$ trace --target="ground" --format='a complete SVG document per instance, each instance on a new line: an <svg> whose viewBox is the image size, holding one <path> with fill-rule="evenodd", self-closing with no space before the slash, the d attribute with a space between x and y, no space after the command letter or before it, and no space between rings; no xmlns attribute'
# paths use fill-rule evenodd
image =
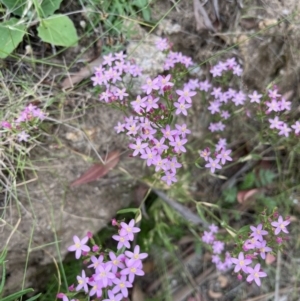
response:
<svg viewBox="0 0 300 301"><path fill-rule="evenodd" d="M76 47L60 51L50 59L51 45L31 39L33 51L31 58L25 55L26 40L17 48L18 57L1 61L3 72L1 80L3 105L17 98L27 102L35 102L41 107L47 108L48 114L41 137L30 152L30 161L18 176L14 201L3 204L1 242L10 237L7 270L6 293L12 293L19 289L24 278L25 286L40 289L43 282L39 277L43 268L65 257L73 235L83 236L89 231L95 233L104 227L115 215L117 210L125 207L136 200L136 192L140 187L139 180L150 171L129 156L126 137L116 134L114 127L123 115L99 103L97 94L91 83L90 78L93 67L99 64L107 45L107 37L97 38L99 28L91 34L84 36ZM204 7L207 13L207 18L194 6L198 1L180 1L176 6L174 1L160 0L151 4L153 22L161 21L158 26L147 26L133 22L134 33L120 46L147 70L149 77L159 74L162 57L156 57L152 50L154 41L160 36L167 36L176 50L192 57L201 68L195 71L199 78L209 74L209 67L200 65L210 59L211 66L224 55L228 57L235 56L244 67L242 87L247 90L263 90L271 83L278 84L286 98L300 101L299 77L300 73L299 32L299 4L297 0L283 1L220 1L218 11L214 5L215 1L207 1ZM260 290L255 287L229 280L232 275L220 275L211 268L209 253L197 254L191 244L182 242L178 250L180 260L186 264L185 271L190 281L189 285L183 285L178 268L168 267L167 275L171 280L170 300L180 301L185 300L263 300L273 289L270 283ZM120 164L104 177L90 183L73 187L71 183L82 175L92 164L104 161L114 150L119 152ZM221 184L226 185L221 179L203 179L197 169L188 165L187 169L193 178L189 185L192 194L196 196L210 196L213 200L221 191ZM208 122L196 100L193 113L188 122L193 132L191 139L197 149L197 139L201 139ZM146 289L141 285L144 295L132 300L143 300L147 294L152 295L166 279L162 276ZM73 18L79 33L83 32L80 22L84 18L83 14L74 14ZM61 7L61 12L75 11L76 0ZM235 134L236 128L243 127L244 119L232 129L232 134L242 137L239 131ZM227 177L232 178L238 171L239 167L228 171ZM289 261L283 266L283 272L293 263ZM251 142L239 141L250 149ZM282 287L288 286L288 278L282 281ZM248 212L247 204L241 211ZM294 111L300 113L299 104ZM23 271L26 263L26 278ZM293 300L291 295L285 300ZM196 291L194 299L190 296ZM2 161L7 162L3 154ZM10 235L16 226L14 234ZM256 299L251 297L259 295Z"/></svg>

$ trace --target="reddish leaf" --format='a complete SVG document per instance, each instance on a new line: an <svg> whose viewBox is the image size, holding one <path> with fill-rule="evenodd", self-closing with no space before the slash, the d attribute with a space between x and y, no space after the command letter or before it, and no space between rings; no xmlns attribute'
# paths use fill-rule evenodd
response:
<svg viewBox="0 0 300 301"><path fill-rule="evenodd" d="M115 167L119 161L120 153L119 151L114 151L110 153L109 154L107 158L106 164L104 165L100 163L95 164L88 169L84 174L70 184L71 187L77 186L91 182L106 175L109 171Z"/></svg>
<svg viewBox="0 0 300 301"><path fill-rule="evenodd" d="M251 189L247 190L242 190L237 193L237 198L238 202L242 204L243 203L250 199L259 192L259 189Z"/></svg>

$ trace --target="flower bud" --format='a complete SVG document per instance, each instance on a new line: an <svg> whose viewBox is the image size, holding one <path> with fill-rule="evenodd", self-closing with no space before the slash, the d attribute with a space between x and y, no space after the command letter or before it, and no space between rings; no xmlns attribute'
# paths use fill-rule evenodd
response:
<svg viewBox="0 0 300 301"><path fill-rule="evenodd" d="M92 247L92 251L94 252L98 252L100 250L99 246L95 245Z"/></svg>

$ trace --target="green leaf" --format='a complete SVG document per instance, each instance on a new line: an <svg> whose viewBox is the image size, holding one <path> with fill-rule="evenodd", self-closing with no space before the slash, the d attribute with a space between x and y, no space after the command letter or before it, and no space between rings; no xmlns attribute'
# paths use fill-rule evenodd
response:
<svg viewBox="0 0 300 301"><path fill-rule="evenodd" d="M15 15L19 16L23 16L22 15L26 6L27 0L0 0L1 3L6 6L6 7L9 11Z"/></svg>
<svg viewBox="0 0 300 301"><path fill-rule="evenodd" d="M125 208L127 209L122 209L118 211L117 210L117 214L122 214L132 212L133 213L135 213L140 210L137 208Z"/></svg>
<svg viewBox="0 0 300 301"><path fill-rule="evenodd" d="M276 177L276 174L274 173L270 170L261 169L259 172L259 177L261 184L262 185L258 185L260 184L258 180L257 183L258 181L257 185L262 187L267 185L271 184Z"/></svg>
<svg viewBox="0 0 300 301"><path fill-rule="evenodd" d="M28 289L22 290L16 293L10 295L1 299L1 301L14 301L20 297L26 294L34 291L34 290L30 288L31 289Z"/></svg>
<svg viewBox="0 0 300 301"><path fill-rule="evenodd" d="M150 9L146 8L142 10L142 15L144 20L148 22L151 20L151 13Z"/></svg>
<svg viewBox="0 0 300 301"><path fill-rule="evenodd" d="M235 187L231 188L230 188L223 191L223 195L225 199L225 202L230 203L234 203L236 202L237 192L237 188Z"/></svg>
<svg viewBox="0 0 300 301"><path fill-rule="evenodd" d="M5 262L2 263L3 267L2 274L2 278L0 286L0 295L3 291L3 290L5 282L6 271L5 266Z"/></svg>
<svg viewBox="0 0 300 301"><path fill-rule="evenodd" d="M25 25L21 24L17 24L19 20L15 18L11 18L11 19L5 22L0 23L0 58L6 58L18 45L23 39L24 35L25 35L26 29Z"/></svg>
<svg viewBox="0 0 300 301"><path fill-rule="evenodd" d="M42 11L43 15L43 17L47 17L53 15L56 10L59 9L60 5L62 1L63 0L43 0L40 7Z"/></svg>
<svg viewBox="0 0 300 301"><path fill-rule="evenodd" d="M37 295L32 297L31 298L26 300L27 301L33 301L40 297L42 293L41 293Z"/></svg>
<svg viewBox="0 0 300 301"><path fill-rule="evenodd" d="M68 47L77 45L78 38L75 27L73 23L69 17L57 14L41 21L38 30L38 36L45 42L59 46L63 46Z"/></svg>
<svg viewBox="0 0 300 301"><path fill-rule="evenodd" d="M254 172L251 172L249 173L245 176L241 185L240 189L248 189L253 188L255 184L256 176Z"/></svg>
<svg viewBox="0 0 300 301"><path fill-rule="evenodd" d="M245 225L247 226L244 226L238 230L238 234L242 234L248 232L250 232L250 225Z"/></svg>

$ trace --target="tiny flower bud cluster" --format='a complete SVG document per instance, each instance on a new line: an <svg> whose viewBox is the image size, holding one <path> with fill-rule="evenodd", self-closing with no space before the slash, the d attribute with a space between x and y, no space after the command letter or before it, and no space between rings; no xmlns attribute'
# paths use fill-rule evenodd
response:
<svg viewBox="0 0 300 301"><path fill-rule="evenodd" d="M227 252L225 253L223 262L221 257L224 250L224 246L225 246L224 242L215 239L218 232L218 228L216 225L212 224L208 227L210 231L204 231L204 233L202 237L202 241L207 244L211 246L213 255L212 257L212 261L216 266L217 270L221 271L225 271L231 268L232 265L231 258L230 254Z"/></svg>
<svg viewBox="0 0 300 301"><path fill-rule="evenodd" d="M73 294L74 286L71 286L70 292L66 294L62 293L57 294L57 298L63 299L63 301L68 301L70 296L74 297L78 293L83 291L91 297L102 298L102 301L118 301L128 297L128 289L132 287L135 277L144 275L142 260L149 255L145 253L140 253L140 248L137 244L132 252L125 249L130 247L130 241L134 241L134 233L137 233L141 230L135 226L135 221L131 220L127 225L125 222L118 223L115 219L113 225L119 226L119 234L111 237L118 242L117 248L118 252L108 251L104 251L100 252L101 248L94 243L91 233L82 239L80 239L76 236L73 236L74 244L67 249L74 252L77 260L83 255L86 263L91 262L87 267L92 269L92 276L88 278L84 269L77 277L78 284ZM86 244L89 240L94 244L92 249Z"/></svg>
<svg viewBox="0 0 300 301"><path fill-rule="evenodd" d="M0 132L4 133L3 137L12 135L17 137L17 140L20 142L24 141L27 142L30 137L29 131L33 129L38 123L40 121L44 120L46 114L42 110L31 104L29 104L20 112L18 117L8 121L9 120L1 121L0 124Z"/></svg>
<svg viewBox="0 0 300 301"><path fill-rule="evenodd" d="M234 272L239 273L238 278L242 280L242 272L247 275L246 282L250 282L254 281L259 287L261 284L260 278L268 276L265 272L261 271L261 267L260 263L256 263L254 267L249 266L260 258L265 261L267 254L273 252L273 249L269 246L276 246L280 245L283 240L283 236L278 236L281 232L288 233L286 226L291 222L288 220L283 220L282 216L279 216L278 221L269 221L265 224L265 228L262 223L257 226L250 226L251 232L248 239L243 242L242 247L243 251L240 252L237 258L232 257L231 260L234 266L235 264ZM270 231L265 231L266 228L272 230Z"/></svg>

